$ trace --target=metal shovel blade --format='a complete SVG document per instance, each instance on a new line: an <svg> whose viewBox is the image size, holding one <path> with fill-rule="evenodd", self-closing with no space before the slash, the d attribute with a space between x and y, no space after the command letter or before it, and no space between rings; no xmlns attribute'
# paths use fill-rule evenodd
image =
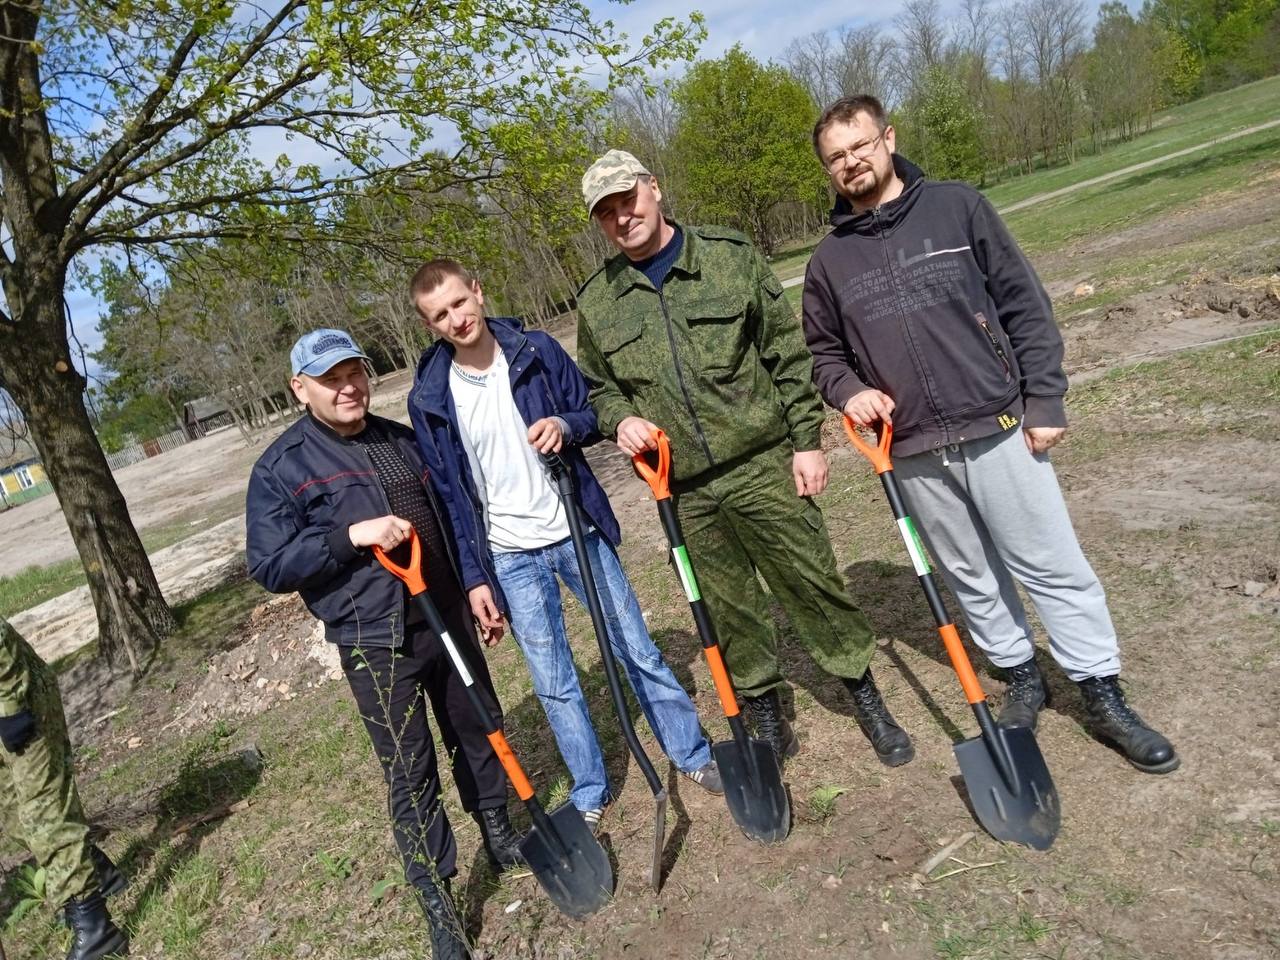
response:
<svg viewBox="0 0 1280 960"><path fill-rule="evenodd" d="M748 756L736 741L715 742L711 748L723 782L725 802L734 820L749 838L767 843L779 843L788 837L791 820L789 801L783 782L777 756L771 747L763 741L753 738L746 740Z"/></svg>
<svg viewBox="0 0 1280 960"><path fill-rule="evenodd" d="M575 919L584 918L609 903L614 887L613 871L606 852L591 832L580 812L568 802L548 814L556 836L548 838L535 823L519 846L529 867L551 900L561 912Z"/></svg>
<svg viewBox="0 0 1280 960"><path fill-rule="evenodd" d="M667 790L661 790L655 797L655 817L654 846L650 877L651 885L655 892L661 892L661 875L662 859L665 846L666 814L668 799Z"/></svg>
<svg viewBox="0 0 1280 960"><path fill-rule="evenodd" d="M1058 833L1062 822L1059 797L1033 732L1029 729L994 727L994 735L1002 744L991 747L982 737L971 738L955 745L954 749L973 809L981 825L995 838L1024 844L1038 850L1048 850ZM1002 748L1010 760L1015 784L1006 783L992 755L992 750Z"/></svg>

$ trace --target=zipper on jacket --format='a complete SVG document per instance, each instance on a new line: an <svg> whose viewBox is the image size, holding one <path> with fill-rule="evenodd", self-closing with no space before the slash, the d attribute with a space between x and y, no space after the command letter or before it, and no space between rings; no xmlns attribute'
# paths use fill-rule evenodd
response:
<svg viewBox="0 0 1280 960"><path fill-rule="evenodd" d="M678 383L696 435L710 466L715 466L716 462L700 424L699 419L694 409L684 378L680 363L674 331L663 293L659 289L658 296L667 334L670 349Z"/></svg>
<svg viewBox="0 0 1280 960"><path fill-rule="evenodd" d="M904 309L900 292L895 297L898 306L906 341L914 358L921 377L921 383L934 414L942 428L944 444L949 438L945 420L939 409L927 379L924 375L925 367L910 331L908 312ZM881 242L882 251L889 276L894 280L894 289L899 290L883 227L878 209L874 207L871 211L876 232Z"/></svg>
<svg viewBox="0 0 1280 960"><path fill-rule="evenodd" d="M982 312L975 312L975 318L986 335L994 351L1000 360L1005 372L1006 381L1012 378L1012 370L1006 354L999 340Z"/></svg>

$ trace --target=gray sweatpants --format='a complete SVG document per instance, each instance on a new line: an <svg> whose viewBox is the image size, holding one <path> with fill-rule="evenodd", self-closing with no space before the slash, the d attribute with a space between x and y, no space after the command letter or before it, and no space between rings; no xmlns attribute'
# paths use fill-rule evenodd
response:
<svg viewBox="0 0 1280 960"><path fill-rule="evenodd" d="M1057 479L1047 454L1032 456L1018 427L1004 433L921 454L894 459L894 470L908 507L949 588L958 599L973 639L999 668L1023 663L1033 655L1033 641L1025 610L1015 589L1014 577L1025 587L1046 629L1053 655L1072 681L1120 673L1118 644L1102 587L1078 544Z"/></svg>

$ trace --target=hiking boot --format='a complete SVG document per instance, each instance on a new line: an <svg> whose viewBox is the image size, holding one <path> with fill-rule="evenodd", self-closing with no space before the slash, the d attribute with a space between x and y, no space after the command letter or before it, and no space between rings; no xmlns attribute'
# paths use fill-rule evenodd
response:
<svg viewBox="0 0 1280 960"><path fill-rule="evenodd" d="M867 737L881 762L892 767L906 764L914 758L914 748L907 734L894 720L883 701L869 667L860 678L845 678L843 681L852 696L855 716L863 733Z"/></svg>
<svg viewBox="0 0 1280 960"><path fill-rule="evenodd" d="M799 741L784 715L777 688L756 697L744 697L755 728L755 736L772 747L781 762L784 758L795 756L799 751Z"/></svg>
<svg viewBox="0 0 1280 960"><path fill-rule="evenodd" d="M693 771L682 771L682 775L712 794L718 796L724 793L722 780L716 762L713 760Z"/></svg>
<svg viewBox="0 0 1280 960"><path fill-rule="evenodd" d="M490 864L496 872L523 864L524 859L519 847L523 836L516 831L510 822L507 807L503 806L482 810L472 814L481 830L484 845Z"/></svg>
<svg viewBox="0 0 1280 960"><path fill-rule="evenodd" d="M1171 772L1179 766L1180 761L1168 739L1147 725L1127 703L1116 676L1088 678L1078 683L1083 696L1091 730L1096 736L1117 746L1133 766L1144 772L1158 774Z"/></svg>
<svg viewBox="0 0 1280 960"><path fill-rule="evenodd" d="M416 885L414 889L429 925L432 960L468 960L469 953L462 921L451 896L449 879L444 879L433 884L429 881L421 885Z"/></svg>
<svg viewBox="0 0 1280 960"><path fill-rule="evenodd" d="M127 888L128 882L122 873L105 852L95 845L91 845L89 851L96 873L99 887L99 891L104 898L117 895Z"/></svg>
<svg viewBox="0 0 1280 960"><path fill-rule="evenodd" d="M73 941L65 960L101 960L113 956L127 956L129 947L128 940L124 933L115 926L107 909L104 897L98 890L80 897L73 898L66 903L64 915L73 935Z"/></svg>
<svg viewBox="0 0 1280 960"><path fill-rule="evenodd" d="M1049 701L1048 693L1034 656L1025 662L1005 669L1008 679L1003 704L998 717L998 725L1007 728L1027 728L1035 731L1039 712Z"/></svg>

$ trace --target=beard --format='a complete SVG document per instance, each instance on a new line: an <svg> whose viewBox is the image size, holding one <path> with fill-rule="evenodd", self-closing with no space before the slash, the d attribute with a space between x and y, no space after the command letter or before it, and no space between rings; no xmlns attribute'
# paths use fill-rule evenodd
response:
<svg viewBox="0 0 1280 960"><path fill-rule="evenodd" d="M857 175L845 188L845 195L850 199L862 199L875 194L881 189L882 184L873 167Z"/></svg>

